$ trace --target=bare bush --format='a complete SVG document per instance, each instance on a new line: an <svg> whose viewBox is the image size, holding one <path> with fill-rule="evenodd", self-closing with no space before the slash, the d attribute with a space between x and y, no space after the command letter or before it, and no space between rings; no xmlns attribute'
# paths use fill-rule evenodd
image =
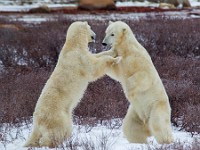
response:
<svg viewBox="0 0 200 150"><path fill-rule="evenodd" d="M147 149L150 150L170 150L168 149L175 150L199 150L200 148L200 142L198 138L196 138L192 143L184 142L182 142L178 141L172 144L168 144L156 146L152 147L151 145L147 145Z"/></svg>
<svg viewBox="0 0 200 150"><path fill-rule="evenodd" d="M19 28L19 30L15 30L8 28L0 28L0 59L5 67L21 66L22 65L32 67L54 67L56 62L57 62L58 55L61 49L65 39L66 34L66 30L70 23L66 22L60 22L58 26L56 22L52 23L53 22L47 22L42 25L23 27ZM8 23L11 24L13 23Z"/></svg>
<svg viewBox="0 0 200 150"><path fill-rule="evenodd" d="M106 132L102 130L99 134L94 137L89 137L86 133L82 136L80 136L73 134L62 146L61 145L62 149L71 150L77 150L81 148L83 150L109 150L113 149L113 145L115 144L115 140L113 141L112 142L111 138L113 131L111 130L108 132Z"/></svg>
<svg viewBox="0 0 200 150"><path fill-rule="evenodd" d="M12 68L8 68L6 73L1 76L3 76L0 81L0 88L1 86L0 95L1 104L0 107L0 122L2 123L6 122L7 123L18 123L25 119L25 118L29 118L32 114L36 103L38 98L45 83L51 71L49 69L45 69L33 70L30 72L23 74L15 72Z"/></svg>
<svg viewBox="0 0 200 150"><path fill-rule="evenodd" d="M128 102L125 97L122 89L119 83L107 77L102 78L104 79L100 79L95 82L96 83L91 83L88 87L82 100L79 104L75 110L75 114L79 116L86 117L96 117L103 120L113 118L120 117L124 117L125 114L128 106Z"/></svg>

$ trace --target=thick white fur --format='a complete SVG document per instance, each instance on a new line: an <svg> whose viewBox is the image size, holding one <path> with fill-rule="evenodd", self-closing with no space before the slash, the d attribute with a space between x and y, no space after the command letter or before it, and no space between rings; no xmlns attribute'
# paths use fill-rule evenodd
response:
<svg viewBox="0 0 200 150"><path fill-rule="evenodd" d="M74 22L69 28L67 32L66 42L63 47L59 56L58 62L52 74L44 87L37 103L35 109L33 116L33 130L30 137L26 142L25 147L43 147L41 146L55 147L62 143L63 141L71 135L72 129L72 113L73 109L81 99L88 85L88 83L97 79L105 74L108 68L121 60L120 58L115 58L108 56L97 57L88 51L88 43L92 41L91 36L94 36L94 32L90 28L87 22Z"/></svg>
<svg viewBox="0 0 200 150"><path fill-rule="evenodd" d="M106 30L106 36L104 39L103 43L107 44L112 46L111 50L102 53L98 56L109 55L114 57L118 56L122 56L122 61L117 65L113 66L108 74L112 78L117 80L121 82L125 94L127 98L130 102L130 106L126 115L123 122L123 131L125 135L129 142L136 143L146 143L147 137L151 136L155 137L158 143L169 143L173 142L170 120L171 113L171 109L169 103L168 97L162 82L153 64L149 54L146 50L136 39L129 26L123 22L117 21L109 25Z"/></svg>

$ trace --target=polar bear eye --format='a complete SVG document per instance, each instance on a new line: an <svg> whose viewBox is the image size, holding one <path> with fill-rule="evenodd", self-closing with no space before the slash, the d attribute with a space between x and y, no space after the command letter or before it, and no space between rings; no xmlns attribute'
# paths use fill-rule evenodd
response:
<svg viewBox="0 0 200 150"><path fill-rule="evenodd" d="M112 36L114 36L113 32L111 35Z"/></svg>

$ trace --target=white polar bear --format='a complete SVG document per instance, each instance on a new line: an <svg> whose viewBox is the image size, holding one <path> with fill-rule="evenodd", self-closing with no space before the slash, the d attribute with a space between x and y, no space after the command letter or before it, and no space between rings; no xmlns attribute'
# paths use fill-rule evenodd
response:
<svg viewBox="0 0 200 150"><path fill-rule="evenodd" d="M87 22L76 22L71 24L67 32L66 41L63 47L59 56L58 62L52 74L44 87L37 103L35 109L33 116L33 130L31 135L27 142L26 141L25 147L43 147L41 146L55 147L62 143L63 141L71 135L72 127L72 112L74 108L82 97L87 87L89 82L93 81L104 75L110 66L113 65L121 60L121 58L115 58L108 56L97 57L88 51L88 43L94 39L95 34L91 29Z"/></svg>
<svg viewBox="0 0 200 150"><path fill-rule="evenodd" d="M122 85L125 94L127 98L130 102L130 106L123 122L123 131L125 135L129 142L136 143L146 143L147 137L151 136L155 137L158 143L169 143L173 142L170 117L171 115L171 110L168 98L165 89L161 80L153 64L149 54L146 50L136 39L129 26L123 22L119 21L112 23L110 23L106 30L106 35L103 41L102 45L110 45L112 46L111 50L102 53L97 56L108 55L115 57L120 55L122 58L122 60L118 65L112 66L110 72L107 74L112 78L118 80Z"/></svg>

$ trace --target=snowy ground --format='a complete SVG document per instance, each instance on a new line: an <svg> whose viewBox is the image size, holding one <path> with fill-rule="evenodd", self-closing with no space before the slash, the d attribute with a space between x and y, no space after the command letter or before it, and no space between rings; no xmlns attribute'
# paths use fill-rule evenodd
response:
<svg viewBox="0 0 200 150"><path fill-rule="evenodd" d="M109 15L107 14L22 14L15 14L17 13L9 14L10 15L6 14L6 15L2 14L0 15L0 19L3 19L11 21L24 21L22 22L29 23L38 24L42 22L59 20L60 18L64 18L67 20L72 20L76 21L80 20L100 20L106 23L110 20L118 20L120 17L120 20L135 20L146 19L160 16L163 17L163 16L168 17L171 19L179 19L200 18L200 10L191 10L187 11L170 11L164 12L140 13L131 13L133 12L127 13L110 13ZM1 6L0 9L1 11Z"/></svg>
<svg viewBox="0 0 200 150"><path fill-rule="evenodd" d="M198 14L200 11L197 12L196 10L192 11L187 11L163 12L145 13L121 13L123 14L117 13L110 13L109 15L105 14L96 15L94 14L22 14L24 15L18 14L0 15L0 19L3 19L11 21L22 21L26 23L34 24L38 24L42 22L59 20L61 18L68 20L80 21L85 20L89 21L96 20L96 21L100 20L106 24L109 20L113 20L114 21L119 19L120 17L120 20L133 20L148 19L150 16L150 20L151 19L159 16L164 17L162 16L167 17L170 19L186 19L195 18L199 19L200 17ZM196 14L195 14L196 12L198 13Z"/></svg>
<svg viewBox="0 0 200 150"><path fill-rule="evenodd" d="M148 144L131 144L124 138L123 134L119 125L119 122L121 125L121 119L116 119L106 123L108 124L106 125L101 125L99 124L93 127L88 125L82 126L84 125L74 125L73 128L73 136L60 147L60 149L66 148L68 145L68 148L70 144L74 146L75 148L80 150L84 149L84 143L86 143L95 148L95 150L101 149L103 143L104 148L108 150L146 150L150 148L152 148L151 149L160 147L162 145L157 144L157 143L153 137L148 138ZM29 149L25 148L22 147L25 141L30 133L32 124L28 124L17 128L15 127L7 127L7 125L4 126L0 131L0 139L4 139L4 142L1 141L0 146L0 150L27 150ZM182 144L187 147L193 142L195 138L199 140L199 136L193 137L191 137L191 134L182 131L178 131L178 128L173 127L173 134L176 142ZM40 148L37 150L45 150L48 148ZM170 145L164 145L169 148ZM116 127L116 123L118 124Z"/></svg>
<svg viewBox="0 0 200 150"><path fill-rule="evenodd" d="M41 3L37 4L29 5L22 5L24 6L20 5L10 5L0 6L0 12L28 12L30 9L40 7L38 6L43 6L43 4ZM61 7L63 8L68 7L66 8L73 7L77 7L77 5L75 4L49 4L45 5L48 6L50 8L61 8Z"/></svg>
<svg viewBox="0 0 200 150"><path fill-rule="evenodd" d="M158 3L154 3L146 1L143 2L139 2L135 1L137 2L133 2L129 1L131 2L118 2L117 1L116 6L142 6L146 7L145 6L153 7L157 7L160 5ZM190 2L192 7L200 6L200 2L199 2L196 0L190 0Z"/></svg>

